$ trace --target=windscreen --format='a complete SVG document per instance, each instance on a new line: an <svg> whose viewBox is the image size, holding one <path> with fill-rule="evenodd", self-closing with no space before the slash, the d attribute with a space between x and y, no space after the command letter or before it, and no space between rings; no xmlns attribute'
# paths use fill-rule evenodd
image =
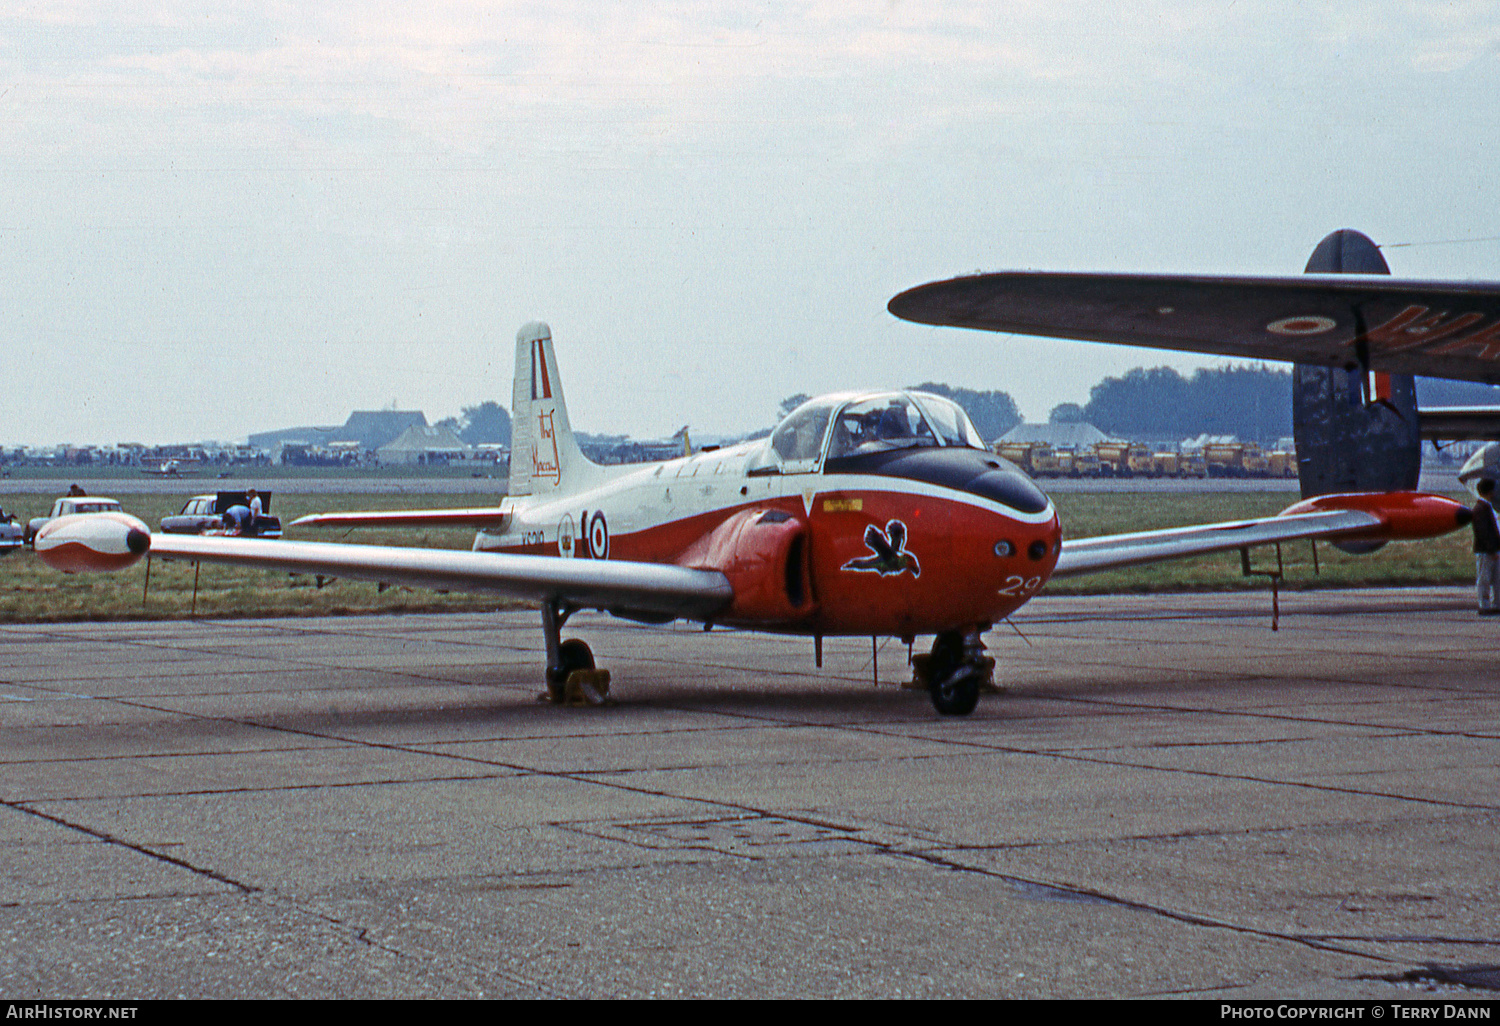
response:
<svg viewBox="0 0 1500 1026"><path fill-rule="evenodd" d="M850 404L840 411L835 421L829 448L829 459L907 448L940 445L939 440L914 402L904 394L880 396Z"/></svg>
<svg viewBox="0 0 1500 1026"><path fill-rule="evenodd" d="M819 456L828 421L834 404L825 400L812 400L791 413L777 428L771 436L771 445L783 463L790 463L814 460Z"/></svg>
<svg viewBox="0 0 1500 1026"><path fill-rule="evenodd" d="M987 449L984 442L963 409L951 400L925 392L912 393L945 445Z"/></svg>

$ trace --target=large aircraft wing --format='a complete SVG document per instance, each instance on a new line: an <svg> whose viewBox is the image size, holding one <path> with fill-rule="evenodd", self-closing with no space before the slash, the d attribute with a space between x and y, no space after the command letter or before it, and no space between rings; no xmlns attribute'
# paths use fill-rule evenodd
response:
<svg viewBox="0 0 1500 1026"><path fill-rule="evenodd" d="M670 565L611 560L592 560L420 548L229 537L151 534L147 551L156 557L383 582L451 591L487 592L540 601L561 601L582 608L708 620L730 603L734 593L724 574Z"/></svg>
<svg viewBox="0 0 1500 1026"><path fill-rule="evenodd" d="M1266 278L1122 274L1004 272L960 277L919 286L895 296L887 306L893 315L917 323L1162 348L1220 355L1500 383L1500 283L1407 281L1383 275L1308 275Z"/></svg>
<svg viewBox="0 0 1500 1026"><path fill-rule="evenodd" d="M1082 575L1142 564L1301 539L1350 537L1381 528L1382 520L1371 513L1355 510L1326 511L1201 525L1145 532L1093 537L1063 542L1061 553L1052 577Z"/></svg>
<svg viewBox="0 0 1500 1026"><path fill-rule="evenodd" d="M400 528L428 528L457 527L478 529L502 527L509 518L510 512L499 507L326 513L305 515L287 526L304 527L350 528L373 527Z"/></svg>

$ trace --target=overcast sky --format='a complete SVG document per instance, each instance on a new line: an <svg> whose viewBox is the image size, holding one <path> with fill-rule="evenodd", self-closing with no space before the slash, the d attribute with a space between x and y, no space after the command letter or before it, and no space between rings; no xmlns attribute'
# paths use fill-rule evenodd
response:
<svg viewBox="0 0 1500 1026"><path fill-rule="evenodd" d="M0 9L0 351L5 361L0 444L231 439L282 426L342 422L352 409L419 408L433 421L490 398L509 404L515 329L531 318L551 323L574 423L580 430L662 436L689 422L699 432L738 432L769 424L787 394L932 381L1011 392L1031 421L1130 366L1209 364L1166 353L915 326L891 318L884 305L898 290L953 274L1009 268L1298 273L1316 241L1333 228L1358 227L1383 245L1500 237L1500 5L1488 2L1032 2L577 3L572 0L358 3L23 0ZM1500 279L1500 241L1388 248L1397 275Z"/></svg>

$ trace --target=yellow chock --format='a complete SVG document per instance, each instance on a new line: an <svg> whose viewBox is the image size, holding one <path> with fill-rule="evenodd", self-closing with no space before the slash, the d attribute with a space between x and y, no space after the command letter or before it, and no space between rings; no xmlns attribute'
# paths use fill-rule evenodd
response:
<svg viewBox="0 0 1500 1026"><path fill-rule="evenodd" d="M931 656L925 655L914 655L911 660L913 672L912 680L902 683L901 687L905 689L929 691L931 686L928 676ZM994 683L993 670L995 663L994 657L982 656L979 663L982 674L980 689L980 694L1004 694L1006 689Z"/></svg>
<svg viewBox="0 0 1500 1026"><path fill-rule="evenodd" d="M564 704L576 708L613 704L609 698L610 674L608 670L594 669L573 670L569 675L565 685Z"/></svg>
<svg viewBox="0 0 1500 1026"><path fill-rule="evenodd" d="M930 690L930 684L928 678L928 669L931 657L927 654L920 654L911 656L911 664L913 673L912 680L900 684L903 689L921 690L926 691Z"/></svg>
<svg viewBox="0 0 1500 1026"><path fill-rule="evenodd" d="M993 695L1004 694L1007 689L994 683L993 671L995 663L994 657L984 656L981 661L983 669L983 676L981 680L980 693Z"/></svg>

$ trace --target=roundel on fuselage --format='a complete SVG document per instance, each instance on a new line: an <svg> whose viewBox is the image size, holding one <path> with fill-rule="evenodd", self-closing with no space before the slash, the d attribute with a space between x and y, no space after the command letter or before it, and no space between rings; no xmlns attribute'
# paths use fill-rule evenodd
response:
<svg viewBox="0 0 1500 1026"><path fill-rule="evenodd" d="M588 527L587 540L591 557L597 559L607 559L609 550L609 535L607 523L602 511L595 511Z"/></svg>

